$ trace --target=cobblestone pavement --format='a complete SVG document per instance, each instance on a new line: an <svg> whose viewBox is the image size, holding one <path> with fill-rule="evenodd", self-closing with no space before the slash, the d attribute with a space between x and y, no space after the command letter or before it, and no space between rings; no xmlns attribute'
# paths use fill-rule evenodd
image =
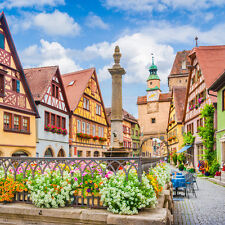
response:
<svg viewBox="0 0 225 225"><path fill-rule="evenodd" d="M174 198L175 207L174 214L174 224L177 225L225 225L225 187L220 186L213 183L203 178L197 178L197 182L200 189L196 191L197 195L197 199L191 194L189 194L189 198L177 197Z"/></svg>

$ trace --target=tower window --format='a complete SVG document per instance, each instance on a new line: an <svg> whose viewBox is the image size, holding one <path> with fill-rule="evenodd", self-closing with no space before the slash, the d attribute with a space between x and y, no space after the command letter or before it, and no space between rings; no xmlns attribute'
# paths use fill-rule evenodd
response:
<svg viewBox="0 0 225 225"><path fill-rule="evenodd" d="M152 82L150 82L150 85L152 85Z"/></svg>
<svg viewBox="0 0 225 225"><path fill-rule="evenodd" d="M186 61L184 61L186 60L182 61L182 69L185 70L186 68Z"/></svg>
<svg viewBox="0 0 225 225"><path fill-rule="evenodd" d="M151 118L151 122L154 123L156 123L156 119L155 118Z"/></svg>

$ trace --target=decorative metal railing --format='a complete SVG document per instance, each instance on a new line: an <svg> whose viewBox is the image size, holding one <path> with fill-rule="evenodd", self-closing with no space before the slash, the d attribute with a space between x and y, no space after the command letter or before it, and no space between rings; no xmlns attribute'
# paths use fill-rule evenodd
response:
<svg viewBox="0 0 225 225"><path fill-rule="evenodd" d="M147 171L149 167L153 166L163 158L147 158L135 157L117 158L113 157L109 158L99 158L101 157L93 158L45 158L23 157L0 157L0 178L2 177L6 179L9 176L13 177L14 180L16 180L20 177L26 178L31 175L33 179L38 175L47 173L47 171L52 171L50 172L58 171L63 178L65 172L69 172L72 177L78 172L83 180L88 170L88 174L92 177L94 177L97 171L100 176L105 177L108 171L111 171L111 173L116 174L119 170L123 171L127 179L129 174L131 170L135 170L138 176L140 183L141 181L143 171ZM79 206L83 206L101 208L103 207L100 200L100 196L84 196L81 190L74 198L72 205L76 207ZM21 193L17 193L14 199L15 202L24 202L31 203L30 195L26 191Z"/></svg>

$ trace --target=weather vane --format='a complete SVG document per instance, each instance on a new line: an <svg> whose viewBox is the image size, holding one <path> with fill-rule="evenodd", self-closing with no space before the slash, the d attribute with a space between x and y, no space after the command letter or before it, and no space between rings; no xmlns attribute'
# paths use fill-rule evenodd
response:
<svg viewBox="0 0 225 225"><path fill-rule="evenodd" d="M198 37L196 35L195 39L196 43L196 47L198 47Z"/></svg>

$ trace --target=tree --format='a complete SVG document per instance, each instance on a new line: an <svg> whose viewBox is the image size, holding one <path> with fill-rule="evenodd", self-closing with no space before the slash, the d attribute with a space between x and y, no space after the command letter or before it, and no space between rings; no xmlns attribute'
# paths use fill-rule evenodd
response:
<svg viewBox="0 0 225 225"><path fill-rule="evenodd" d="M206 104L204 108L201 111L201 118L204 118L204 126L198 128L199 134L203 141L204 151L205 154L204 155L205 158L208 162L209 166L211 166L213 162L213 161L216 157L216 151L214 150L214 146L215 140L214 135L215 131L214 126L214 115L215 109L213 105Z"/></svg>

